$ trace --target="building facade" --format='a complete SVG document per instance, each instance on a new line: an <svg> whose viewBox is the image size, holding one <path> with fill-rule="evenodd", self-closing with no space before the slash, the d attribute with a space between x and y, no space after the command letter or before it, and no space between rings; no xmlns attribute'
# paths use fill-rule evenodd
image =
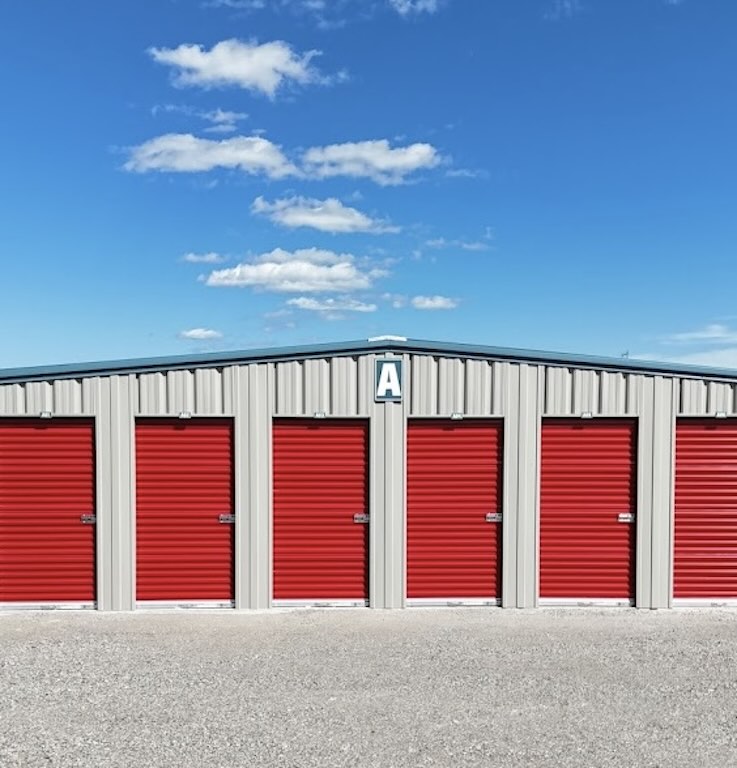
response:
<svg viewBox="0 0 737 768"><path fill-rule="evenodd" d="M232 606L237 609L262 609L282 605L365 605L377 608L457 604L529 608L549 604L632 605L645 608L737 602L737 372L384 337L366 342L0 371L0 606L80 606L120 612L148 606Z"/></svg>

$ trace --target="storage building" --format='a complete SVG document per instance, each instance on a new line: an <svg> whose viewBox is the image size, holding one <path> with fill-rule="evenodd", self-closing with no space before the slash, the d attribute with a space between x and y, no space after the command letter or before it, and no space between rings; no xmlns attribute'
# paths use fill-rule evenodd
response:
<svg viewBox="0 0 737 768"><path fill-rule="evenodd" d="M737 601L737 371L381 337L359 342L0 371L0 606L92 607L116 611L153 606L230 606L241 609L296 605L336 605L384 608L451 604L512 607L594 604L663 608L681 604L722 605Z"/></svg>

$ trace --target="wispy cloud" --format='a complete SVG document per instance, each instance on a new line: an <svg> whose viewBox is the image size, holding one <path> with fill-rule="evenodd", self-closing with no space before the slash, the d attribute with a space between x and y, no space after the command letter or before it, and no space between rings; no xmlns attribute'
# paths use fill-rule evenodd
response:
<svg viewBox="0 0 737 768"><path fill-rule="evenodd" d="M182 261L189 263L206 264L217 264L226 261L225 257L215 252L209 252L200 254L192 252L182 255Z"/></svg>
<svg viewBox="0 0 737 768"><path fill-rule="evenodd" d="M487 239L481 240L468 240L453 239L451 240L441 237L428 240L424 243L426 247L434 249L444 249L453 248L475 252L485 251L489 250L491 246Z"/></svg>
<svg viewBox="0 0 737 768"><path fill-rule="evenodd" d="M289 162L278 146L260 136L238 136L218 141L196 137L191 134L164 134L131 149L129 159L123 166L125 170L141 173L152 171L183 172L203 172L217 168L238 169L249 174L264 175L270 178L282 178L299 173L296 167Z"/></svg>
<svg viewBox="0 0 737 768"><path fill-rule="evenodd" d="M703 328L685 332L679 332L663 337L662 341L671 344L682 344L703 343L716 344L737 343L737 330L732 329L725 325L717 323L707 325Z"/></svg>
<svg viewBox="0 0 737 768"><path fill-rule="evenodd" d="M402 16L407 16L413 14L417 14L425 12L430 13L435 13L439 7L439 0L389 0L389 5L398 13Z"/></svg>
<svg viewBox="0 0 737 768"><path fill-rule="evenodd" d="M150 48L149 53L156 62L172 67L174 71L174 84L180 86L199 86L204 88L223 87L237 87L262 93L273 99L279 90L289 84L327 84L336 80L339 76L327 77L310 63L321 52L314 50L299 54L285 41L275 41L261 44L233 39L217 42L209 51L199 44L182 44L175 48Z"/></svg>
<svg viewBox="0 0 737 768"><path fill-rule="evenodd" d="M353 233L357 232L374 233L398 232L399 228L381 220L372 218L354 208L344 205L340 200L333 198L322 200L300 197L293 197L278 199L271 203L258 196L251 206L252 213L264 215L277 224L290 228L307 227L330 233Z"/></svg>
<svg viewBox="0 0 737 768"><path fill-rule="evenodd" d="M456 308L458 304L457 300L452 298L438 295L432 296L416 296L411 299L411 304L415 309L422 310L448 310Z"/></svg>
<svg viewBox="0 0 737 768"><path fill-rule="evenodd" d="M222 333L216 330L205 328L195 328L179 332L179 338L189 340L195 340L199 341L214 340L222 338Z"/></svg>
<svg viewBox="0 0 737 768"><path fill-rule="evenodd" d="M294 293L299 292L347 293L370 288L374 280L388 274L385 270L370 266L359 266L352 254L309 248L290 252L279 248L246 261L232 268L213 271L206 279L206 285L220 287L249 287L276 292Z"/></svg>
<svg viewBox="0 0 737 768"><path fill-rule="evenodd" d="M552 21L558 21L563 19L570 18L582 11L582 4L580 0L552 0L552 2L544 14L544 19Z"/></svg>
<svg viewBox="0 0 737 768"><path fill-rule="evenodd" d="M366 303L353 298L344 296L337 298L318 299L306 297L300 297L288 300L287 305L292 306L298 309L323 313L331 313L344 311L364 313L370 313L377 310L376 304Z"/></svg>
<svg viewBox="0 0 737 768"><path fill-rule="evenodd" d="M155 116L161 113L176 113L196 117L211 124L203 130L206 132L217 133L228 133L237 130L239 122L248 119L247 113L218 109L207 111L201 111L189 105L170 104L154 105L150 112Z"/></svg>
<svg viewBox="0 0 737 768"><path fill-rule="evenodd" d="M406 183L416 171L432 169L442 161L437 149L430 144L418 143L392 148L387 140L375 140L311 147L302 154L301 167L288 159L280 146L259 135L235 136L220 140L201 138L189 133L170 133L157 137L129 149L129 159L123 166L125 170L142 173L154 171L167 172L206 172L217 168L242 170L247 173L275 179L294 176L311 179L323 179L333 177L367 178L383 186Z"/></svg>
<svg viewBox="0 0 737 768"><path fill-rule="evenodd" d="M397 185L405 182L410 175L420 170L434 168L441 162L441 158L435 147L426 143L416 143L408 146L392 148L387 139L327 145L322 147L312 147L304 153L302 161L305 172L309 177L324 178L343 176L371 179L381 185Z"/></svg>

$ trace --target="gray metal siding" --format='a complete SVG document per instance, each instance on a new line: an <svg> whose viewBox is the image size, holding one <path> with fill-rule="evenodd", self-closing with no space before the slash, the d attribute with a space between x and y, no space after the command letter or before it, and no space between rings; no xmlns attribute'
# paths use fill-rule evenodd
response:
<svg viewBox="0 0 737 768"><path fill-rule="evenodd" d="M638 420L637 604L642 607L665 607L671 604L673 505L673 432L676 415L737 414L737 383L652 374L450 356L384 352L149 372L0 384L0 416L37 416L44 410L59 416L86 415L96 418L98 527L98 606L105 610L129 610L135 606L135 492L134 421L137 416L230 416L235 422L236 602L237 608L266 608L271 602L271 426L273 417L311 417L320 412L329 417L369 419L370 599L373 607L401 607L405 602L406 480L405 434L407 418L448 418L451 414L504 420L502 605L529 608L537 603L540 420L558 416L634 417ZM374 360L394 353L404 361L403 403L373 402Z"/></svg>

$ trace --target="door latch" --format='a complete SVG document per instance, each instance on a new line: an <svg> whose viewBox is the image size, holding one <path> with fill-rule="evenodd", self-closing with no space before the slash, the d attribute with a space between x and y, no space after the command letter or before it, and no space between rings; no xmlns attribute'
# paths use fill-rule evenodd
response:
<svg viewBox="0 0 737 768"><path fill-rule="evenodd" d="M353 522L359 524L369 524L369 515L366 513L357 513L353 515Z"/></svg>
<svg viewBox="0 0 737 768"><path fill-rule="evenodd" d="M486 513L485 517L485 521L488 523L502 522L502 513Z"/></svg>
<svg viewBox="0 0 737 768"><path fill-rule="evenodd" d="M220 514L218 519L220 524L235 524L235 515L230 513L225 514Z"/></svg>
<svg viewBox="0 0 737 768"><path fill-rule="evenodd" d="M96 523L96 514L82 514L80 518L81 524L92 525Z"/></svg>
<svg viewBox="0 0 737 768"><path fill-rule="evenodd" d="M619 523L630 524L634 522L635 518L634 513L628 512L619 513L617 518Z"/></svg>

